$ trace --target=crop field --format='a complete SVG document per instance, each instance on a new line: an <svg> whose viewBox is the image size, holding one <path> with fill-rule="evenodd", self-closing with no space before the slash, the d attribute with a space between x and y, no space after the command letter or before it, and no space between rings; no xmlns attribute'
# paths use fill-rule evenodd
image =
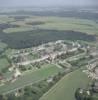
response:
<svg viewBox="0 0 98 100"><path fill-rule="evenodd" d="M5 25L5 29L3 31L6 33L14 33L18 32L27 31L33 30L37 28L43 29L58 30L72 30L86 33L91 34L97 34L98 28L98 23L94 22L96 21L84 19L69 18L65 17L67 18L57 17L40 17L36 16L36 17L34 16L28 17L24 19L21 18L21 20L17 20L14 18L15 16L10 17L8 16L1 16L0 19L1 22L0 25L4 24L2 23L7 24L8 24L9 21L9 25L6 25ZM11 26L12 24L12 28ZM15 26L16 24L16 28ZM8 26L8 28L6 27Z"/></svg>
<svg viewBox="0 0 98 100"><path fill-rule="evenodd" d="M34 71L29 71L25 73L24 74L24 75L17 79L15 82L11 83L6 83L5 85L1 86L0 87L0 93L8 93L23 87L26 86L28 86L29 85L37 82L45 79L49 77L50 76L54 75L63 70L64 69L61 69L54 65L51 64L43 66L43 68L35 71L33 72Z"/></svg>
<svg viewBox="0 0 98 100"><path fill-rule="evenodd" d="M81 69L75 71L71 73L70 73L64 77L52 88L45 94L43 96L40 100L62 100L60 99L65 100L75 100L74 94L76 90L76 89L80 87L81 88L85 88L88 84L90 81L90 80L85 73L83 73Z"/></svg>
<svg viewBox="0 0 98 100"><path fill-rule="evenodd" d="M5 28L3 31L6 33L12 33L25 31L23 32L28 31L29 31L33 30L37 28L42 29L58 30L72 30L86 33L91 34L97 34L98 28L97 29L98 25L96 22L90 20L84 19L69 18L55 17L41 17L43 18L39 17L28 17L30 18L26 18L22 21L14 21L13 23L13 19L15 20L13 17L11 21L10 19L10 24L12 25L16 25L19 27L13 28Z"/></svg>
<svg viewBox="0 0 98 100"><path fill-rule="evenodd" d="M97 23L93 20L85 19L81 19L73 17L71 18L65 17L49 16L35 16L31 15L25 16L2 16L4 15L0 16L0 38L1 42L2 42L8 45L8 47L12 48L17 49L27 48L40 45L40 44L45 43L52 41L60 40L61 39L66 40L70 40L74 41L75 40L81 40L89 42L94 42L96 39L95 35L97 35L98 29L98 23Z"/></svg>

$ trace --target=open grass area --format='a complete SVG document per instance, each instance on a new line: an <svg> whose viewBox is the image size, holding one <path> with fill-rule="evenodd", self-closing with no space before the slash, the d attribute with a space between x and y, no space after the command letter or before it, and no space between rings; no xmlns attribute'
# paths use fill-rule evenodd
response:
<svg viewBox="0 0 98 100"><path fill-rule="evenodd" d="M0 42L0 50L2 47L2 49L7 47L7 44Z"/></svg>
<svg viewBox="0 0 98 100"><path fill-rule="evenodd" d="M6 58L0 58L0 71L1 73L2 69L7 68L9 65L9 63Z"/></svg>
<svg viewBox="0 0 98 100"><path fill-rule="evenodd" d="M34 83L47 78L52 75L54 75L63 70L54 65L50 64L48 65L44 65L46 66L41 69L34 71L29 71L24 74L24 75L19 78L13 83L7 83L4 85L0 87L0 93L8 93L18 89L18 88L22 88L23 87Z"/></svg>
<svg viewBox="0 0 98 100"><path fill-rule="evenodd" d="M0 54L1 54L6 50L7 46L7 44L0 42Z"/></svg>
<svg viewBox="0 0 98 100"><path fill-rule="evenodd" d="M8 72L4 73L3 76L5 79L11 79L12 75L13 77L14 71L10 72L9 70Z"/></svg>
<svg viewBox="0 0 98 100"><path fill-rule="evenodd" d="M95 93L93 96L93 100L98 100L98 93Z"/></svg>
<svg viewBox="0 0 98 100"><path fill-rule="evenodd" d="M79 88L86 87L88 84L90 80L86 75L87 74L83 73L81 69L75 71L71 73L69 73L69 74L64 76L55 86L52 86L54 87L50 89L40 100L75 100L74 94L76 89Z"/></svg>
<svg viewBox="0 0 98 100"><path fill-rule="evenodd" d="M93 100L98 100L98 93L95 93L93 96Z"/></svg>

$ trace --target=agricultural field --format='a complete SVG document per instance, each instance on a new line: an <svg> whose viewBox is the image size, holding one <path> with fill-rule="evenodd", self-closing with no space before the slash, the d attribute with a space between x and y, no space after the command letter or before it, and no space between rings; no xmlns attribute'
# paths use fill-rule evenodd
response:
<svg viewBox="0 0 98 100"><path fill-rule="evenodd" d="M78 87L82 88L86 88L88 85L90 81L90 80L85 73L83 73L81 69L75 71L71 73L69 73L69 74L64 76L58 83L45 94L44 94L40 100L61 100L59 99L64 100L75 100L75 98L74 94L76 90Z"/></svg>
<svg viewBox="0 0 98 100"><path fill-rule="evenodd" d="M9 16L5 15L7 16L0 16L0 21L1 19L0 26L0 37L1 41L5 43L11 48L19 49L26 48L34 46L37 46L43 43L46 43L51 41L55 41L59 39L70 40L81 40L89 42L94 42L96 39L95 35L97 35L98 27L97 29L98 25L95 21L91 20L75 18L76 17L71 18L65 17L67 18L62 17L50 16L30 16L32 15L24 16L18 16L18 19L17 16Z"/></svg>
<svg viewBox="0 0 98 100"><path fill-rule="evenodd" d="M38 70L25 72L22 77L18 78L15 82L11 83L7 83L3 86L0 86L0 93L9 93L14 91L20 88L22 88L29 85L33 83L35 83L39 81L43 80L49 77L50 76L52 76L63 70L64 69L61 69L54 65L46 65L44 66L43 67L43 68Z"/></svg>
<svg viewBox="0 0 98 100"><path fill-rule="evenodd" d="M59 30L70 30L82 32L90 34L97 34L98 29L97 31L98 24L96 22L89 20L83 19L69 18L53 17L35 17L37 18L33 17L29 17L31 18L27 18L22 21L10 22L10 24L14 26L16 25L20 27L12 28L5 28L3 31L6 33L22 32L22 31L26 32L24 31L29 31L33 30L37 28L40 29Z"/></svg>

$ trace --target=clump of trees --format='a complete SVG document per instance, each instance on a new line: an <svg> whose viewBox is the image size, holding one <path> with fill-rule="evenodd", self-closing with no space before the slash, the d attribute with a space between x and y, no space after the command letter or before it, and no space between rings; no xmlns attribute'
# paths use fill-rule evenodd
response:
<svg viewBox="0 0 98 100"><path fill-rule="evenodd" d="M84 33L71 31L65 31L49 30L44 30L36 29L38 30L34 30L26 32L17 32L13 34L7 34L2 31L0 31L0 38L2 41L3 42L7 44L9 48L19 49L28 48L33 46L37 46L42 44L43 43L52 42L50 41L65 40L71 40L73 41L78 40L82 40L86 41L91 42L96 40L95 36L89 35Z"/></svg>
<svg viewBox="0 0 98 100"><path fill-rule="evenodd" d="M75 96L76 100L92 100L92 92L90 90L86 90L84 89L78 88L75 93Z"/></svg>

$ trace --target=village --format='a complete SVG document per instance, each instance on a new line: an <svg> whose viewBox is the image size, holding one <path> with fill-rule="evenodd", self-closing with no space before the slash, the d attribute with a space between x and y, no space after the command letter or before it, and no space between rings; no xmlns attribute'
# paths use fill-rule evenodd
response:
<svg viewBox="0 0 98 100"><path fill-rule="evenodd" d="M6 84L7 82L14 83L20 78L23 77L26 72L35 71L46 68L44 66L51 65L55 66L54 65L60 69L64 70L63 71L68 73L69 72L86 65L86 70L83 70L84 73L88 75L88 77L93 78L91 79L96 80L94 84L94 88L98 93L98 70L97 66L98 64L97 59L98 61L97 55L97 51L93 53L92 51L91 53L91 47L87 44L76 41L74 42L70 42L63 40L58 40L58 41L46 43L38 46L36 47L29 48L18 50L13 50L13 52L8 56L11 62L12 67L9 67L8 72L13 74L11 74L6 78L2 76L0 76L0 86L2 86ZM52 80L51 76L50 78L47 79L47 82L51 82Z"/></svg>
<svg viewBox="0 0 98 100"><path fill-rule="evenodd" d="M49 64L54 64L58 66L60 68L62 68L62 66L66 68L67 66L67 68L71 68L72 67L70 63L68 63L66 59L68 58L72 59L74 58L70 58L73 56L80 55L80 54L85 55L86 52L88 47L83 47L83 45L81 45L77 42L67 42L63 40L59 40L55 42L50 42L45 44L39 45L41 46L34 47L27 49L18 50L14 52L13 51L11 57L9 54L9 58L11 61L12 65L9 69L10 72L13 72L13 75L7 79L2 80L2 76L1 79L1 80L4 84L5 80L7 81L11 81L14 82L17 78L18 77L22 75L22 72L29 70L28 69L30 70L37 69L41 68L42 65ZM78 57L74 57L75 60Z"/></svg>

